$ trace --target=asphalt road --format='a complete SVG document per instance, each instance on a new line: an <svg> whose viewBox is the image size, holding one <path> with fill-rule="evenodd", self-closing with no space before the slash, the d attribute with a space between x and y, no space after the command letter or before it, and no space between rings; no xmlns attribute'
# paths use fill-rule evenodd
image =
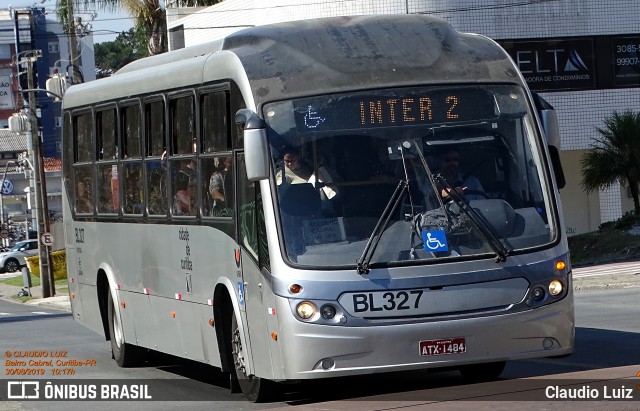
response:
<svg viewBox="0 0 640 411"><path fill-rule="evenodd" d="M8 369L21 367L7 366L7 361L17 361L23 353L45 352L88 365L44 367L46 375L37 378L56 379L73 379L85 384L108 381L152 384L154 393L176 401L145 401L128 402L98 401L6 401L0 402L0 410L169 410L177 407L190 410L247 410L270 409L305 411L316 410L492 410L578 410L640 410L640 378L635 377L640 371L640 316L638 270L627 265L602 271L596 267L576 270L576 352L567 358L509 362L500 380L490 383L470 384L461 379L457 371L417 372L310 382L287 392L280 402L265 404L252 404L243 400L240 394L229 394L225 377L214 368L162 356L154 356L146 366L129 369L120 369L111 358L109 343L102 337L73 322L69 312L0 300L0 374L0 394L6 382L31 379L36 377L6 375ZM600 394L600 399L570 402L546 398L544 391L548 386L585 387ZM632 400L602 401L603 386L608 384L610 389L633 388ZM66 369L72 369L75 375L59 375ZM50 368L59 368L58 375L51 374ZM597 277L600 287L595 287Z"/></svg>

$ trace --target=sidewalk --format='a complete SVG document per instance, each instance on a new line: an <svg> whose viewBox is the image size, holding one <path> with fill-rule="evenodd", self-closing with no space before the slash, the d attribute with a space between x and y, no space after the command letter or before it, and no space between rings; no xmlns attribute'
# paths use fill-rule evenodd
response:
<svg viewBox="0 0 640 411"><path fill-rule="evenodd" d="M53 297L42 298L42 286L40 285L29 289L33 298L25 302L25 304L50 308L67 311L71 312L71 308L68 293L63 291L57 291L61 294ZM17 297L19 293L24 287L8 285L0 282L0 299L2 299L16 303L20 303L20 299ZM21 273L9 273L5 274L0 274L0 280L15 277L21 277Z"/></svg>

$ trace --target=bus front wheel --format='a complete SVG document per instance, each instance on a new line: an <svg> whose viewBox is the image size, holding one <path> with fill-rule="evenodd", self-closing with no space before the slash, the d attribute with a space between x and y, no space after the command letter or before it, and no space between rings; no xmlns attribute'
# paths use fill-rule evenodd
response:
<svg viewBox="0 0 640 411"><path fill-rule="evenodd" d="M243 394L249 401L256 402L263 402L267 401L273 397L277 391L276 383L251 375L247 375L246 370L246 357L247 353L244 347L243 340L236 317L232 312L231 327L231 351L234 371L232 371L231 377L234 381L231 383L237 382Z"/></svg>
<svg viewBox="0 0 640 411"><path fill-rule="evenodd" d="M108 292L108 306L107 310L109 330L112 353L112 357L120 367L130 367L136 364L139 357L138 352L138 347L125 342L123 328L119 317L116 312L117 308L114 301L110 289Z"/></svg>

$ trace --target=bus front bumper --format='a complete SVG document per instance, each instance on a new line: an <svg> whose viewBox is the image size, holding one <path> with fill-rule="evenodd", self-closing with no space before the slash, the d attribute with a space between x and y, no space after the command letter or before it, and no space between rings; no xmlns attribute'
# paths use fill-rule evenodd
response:
<svg viewBox="0 0 640 411"><path fill-rule="evenodd" d="M477 363L568 355L573 352L575 335L573 312L573 297L571 292L566 298L553 304L522 312L476 318L394 325L380 325L361 327L315 325L301 322L288 315L285 324L281 322L279 343L282 351L284 380L309 379L455 366ZM452 352L429 354L429 350L424 349L425 341L443 341L464 339L465 352ZM281 301L280 312L290 312L286 301Z"/></svg>

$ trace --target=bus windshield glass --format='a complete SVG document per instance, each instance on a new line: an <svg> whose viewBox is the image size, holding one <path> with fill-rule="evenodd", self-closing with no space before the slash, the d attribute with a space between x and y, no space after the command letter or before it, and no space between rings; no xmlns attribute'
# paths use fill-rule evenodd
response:
<svg viewBox="0 0 640 411"><path fill-rule="evenodd" d="M501 261L514 252L551 243L556 235L549 187L531 110L523 90L513 85L476 85L399 88L311 97L266 104L263 113L267 124L273 164L279 219L286 256L293 264L312 267L353 267L364 263L372 267L422 263L426 260L497 256Z"/></svg>

